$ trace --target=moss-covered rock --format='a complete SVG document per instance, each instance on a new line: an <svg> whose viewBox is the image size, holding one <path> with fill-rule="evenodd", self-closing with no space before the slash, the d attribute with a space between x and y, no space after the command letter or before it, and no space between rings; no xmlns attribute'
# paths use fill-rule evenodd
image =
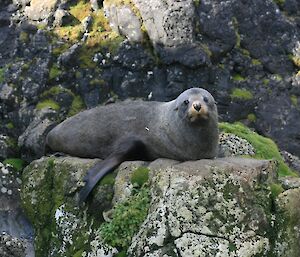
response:
<svg viewBox="0 0 300 257"><path fill-rule="evenodd" d="M247 140L255 149L255 154L252 158L263 159L273 159L277 160L279 164L278 173L279 176L297 176L295 172L294 172L285 164L283 159L276 144L269 138L264 137L256 133L242 124L240 123L236 123L232 124L223 122L225 123L219 123L219 127L221 131L234 134L238 136Z"/></svg>
<svg viewBox="0 0 300 257"><path fill-rule="evenodd" d="M24 170L21 194L24 208L36 231L36 256L158 256L163 253L167 256L178 256L177 251L182 256L197 256L201 253L210 256L223 253L227 256L284 256L277 253L288 250L292 257L296 257L299 230L295 229L298 224L299 207L295 197L299 192L297 187L286 191L276 180L277 172L276 162L272 161L236 158L224 158L213 160L204 160L182 163L169 160L158 160L151 163L139 162L124 162L117 171L117 178L111 175L103 180L95 189L87 207L76 207L77 193L83 184L82 179L87 169L96 163L92 160L67 157L47 157L33 162ZM97 204L105 201L109 203L106 208L112 208L113 186L115 191L114 208L104 215L107 222L103 223L103 218L99 214L106 211L105 207ZM284 195L293 196L293 199L286 199ZM172 251L176 255L169 255Z"/></svg>
<svg viewBox="0 0 300 257"><path fill-rule="evenodd" d="M290 189L280 194L279 195L276 200L276 214L275 224L278 228L279 233L277 235L276 240L275 238L274 256L287 256L296 257L300 256L300 202L299 203L300 188L293 188L295 189Z"/></svg>
<svg viewBox="0 0 300 257"><path fill-rule="evenodd" d="M93 228L93 220L89 219L85 209L79 209L76 205L76 193L79 187L82 183L82 178L88 168L95 163L95 160L87 160L75 158L43 158L32 163L25 169L23 176L23 184L21 194L24 209L28 217L33 224L36 234L35 242L36 256L73 256L79 252L89 251L90 247L89 242L94 240L97 235Z"/></svg>

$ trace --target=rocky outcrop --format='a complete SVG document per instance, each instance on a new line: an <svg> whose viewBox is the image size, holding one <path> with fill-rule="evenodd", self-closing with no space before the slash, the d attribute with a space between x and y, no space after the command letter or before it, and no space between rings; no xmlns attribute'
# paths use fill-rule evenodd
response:
<svg viewBox="0 0 300 257"><path fill-rule="evenodd" d="M236 158L227 158L212 160L203 160L181 163L169 160L157 160L151 163L135 162L124 162L118 170L116 179L106 179L96 189L87 209L79 209L76 205L77 194L82 184L81 180L87 168L94 164L96 160L90 160L67 157L48 157L35 161L26 168L23 179L22 198L26 213L35 226L37 256L57 256L78 254L88 256L114 256L118 252L126 250L122 241L122 227L126 230L130 230L129 225L121 224L110 226L119 226L117 240L110 239L118 249L108 245L109 232L104 228L107 224L116 222L114 212L118 212L118 206L125 202L145 186L149 187L151 198L148 214L130 243L126 256L198 256L202 255L221 256L284 256L288 252L291 257L299 257L299 223L300 207L296 198L299 188L283 190L278 183L276 177L276 162L272 161ZM141 177L137 179L136 175L149 173L149 182L138 188L136 182L147 179ZM111 207L113 187L115 194L113 202L115 207L108 212ZM99 214L104 211L105 220L111 220L106 224ZM125 207L122 207L123 219L126 223ZM131 211L131 219L133 223L135 214ZM94 246L90 250L89 245Z"/></svg>
<svg viewBox="0 0 300 257"><path fill-rule="evenodd" d="M33 121L38 112L34 111L39 103L44 100L45 93L58 86L71 91L88 108L117 98L140 97L153 100L170 100L189 87L201 86L211 91L218 102L220 118L225 121L241 121L263 134L276 140L281 149L300 156L298 124L300 119L299 103L300 89L297 83L299 75L299 4L295 1L240 1L173 1L160 0L149 3L143 0L127 1L103 1L109 23L105 19L100 2L66 1L15 1L9 6L1 6L0 35L0 93L3 124L1 134L10 137L18 137L33 126ZM73 105L70 96L59 94L54 104L48 101L44 104L56 108L58 121L65 118ZM43 16L38 18L29 15L28 10L32 11ZM37 19L49 25L45 28L38 23ZM14 123L14 129L7 129L6 124ZM116 32L126 36L127 41L116 35Z"/></svg>
<svg viewBox="0 0 300 257"><path fill-rule="evenodd" d="M1 230L0 239L0 257L34 257L33 240L33 229L23 212L21 206L19 193L22 181L20 173L13 169L12 165L8 164L2 164L0 161L0 232Z"/></svg>

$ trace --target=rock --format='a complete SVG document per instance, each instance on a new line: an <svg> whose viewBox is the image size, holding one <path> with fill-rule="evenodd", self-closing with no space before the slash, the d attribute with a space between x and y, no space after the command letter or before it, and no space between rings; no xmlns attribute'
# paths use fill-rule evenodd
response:
<svg viewBox="0 0 300 257"><path fill-rule="evenodd" d="M257 204L256 197L261 197L271 204L267 192L254 190L258 184L270 183L274 177L275 167L273 163L268 161L259 161L247 159L231 158L224 159L206 160L176 164L166 169L152 170L152 195L151 210L137 235L133 239L129 251L130 256L150 255L158 249L165 253L167 247L164 242L169 242L172 246L176 256L200 256L204 255L213 256L217 254L240 256L253 256L259 253L263 255L269 251L271 234L267 235L264 233L271 225L268 215L268 207L264 209L261 205Z"/></svg>
<svg viewBox="0 0 300 257"><path fill-rule="evenodd" d="M142 25L140 20L132 10L130 7L125 5L123 6L107 5L105 1L104 4L104 8L106 15L109 19L110 21L110 25L112 29L122 35L126 36L129 41L132 42L141 42L143 38L142 30L141 29L141 25Z"/></svg>
<svg viewBox="0 0 300 257"><path fill-rule="evenodd" d="M254 148L248 141L233 134L227 133L220 133L219 138L219 152L218 156L221 157L227 157L239 155L255 155L255 150Z"/></svg>
<svg viewBox="0 0 300 257"><path fill-rule="evenodd" d="M52 16L54 11L57 6L58 2L58 0L51 0L47 1L39 0L31 0L30 2L30 6L26 6L24 10L25 10L25 14L30 20L35 21L48 21L48 19Z"/></svg>
<svg viewBox="0 0 300 257"><path fill-rule="evenodd" d="M100 10L99 9L99 5L98 0L90 0L91 6L94 11Z"/></svg>
<svg viewBox="0 0 300 257"><path fill-rule="evenodd" d="M8 100L12 98L13 94L13 88L7 84L0 84L0 99L3 100Z"/></svg>
<svg viewBox="0 0 300 257"><path fill-rule="evenodd" d="M282 234L277 234L275 245L275 252L276 256L288 256L295 257L300 255L300 223L299 219L300 215L300 205L299 200L300 188L296 188L294 189L290 189L284 192L279 195L276 202L277 210L278 215L276 220L277 226L283 227Z"/></svg>
<svg viewBox="0 0 300 257"><path fill-rule="evenodd" d="M7 257L20 257L18 256L34 257L33 240L33 228L25 216L20 203L20 197L19 193L22 182L20 178L21 174L17 171L13 169L11 165L7 164L5 165L0 162L0 232L1 230L0 239L0 256Z"/></svg>
<svg viewBox="0 0 300 257"><path fill-rule="evenodd" d="M283 188L287 190L289 189L300 188L300 178L298 177L280 177L279 180Z"/></svg>
<svg viewBox="0 0 300 257"><path fill-rule="evenodd" d="M285 161L291 169L292 169L298 172L299 175L300 173L300 158L296 156L295 156L290 153L286 151L281 151L281 155L282 155Z"/></svg>
<svg viewBox="0 0 300 257"><path fill-rule="evenodd" d="M63 9L57 9L55 12L54 16L54 20L53 25L57 27L61 27L68 24L72 21L72 19L69 12Z"/></svg>
<svg viewBox="0 0 300 257"><path fill-rule="evenodd" d="M18 139L18 144L21 149L23 159L29 161L42 157L45 153L45 139L47 134L57 123L53 121L56 116L56 111L49 109L42 109L36 116L24 132Z"/></svg>
<svg viewBox="0 0 300 257"><path fill-rule="evenodd" d="M288 250L292 257L298 257L297 240L291 237L299 230L294 230L294 223L286 222L282 217L282 211L286 210L288 217L298 217L298 202L294 196L298 195L298 188L288 190L279 195L275 210L273 206L269 186L276 182L276 163L272 161L237 158L222 158L213 160L203 160L180 163L170 160L159 159L151 163L139 162L125 162L119 167L114 187L114 204L118 205L130 198L133 190L137 190L133 178L142 170L149 172L149 182L151 195L150 210L145 220L132 240L127 256L217 256L238 256L242 257L259 255L266 256L284 256L277 253ZM36 239L36 256L43 256L47 253L65 255L85 252L85 256L112 256L118 251L103 242L101 227L93 228L92 223L104 220L94 214L95 208L93 204L96 198L101 199L107 194L112 202L112 194L103 188L112 188L113 177L107 178L94 190L93 199L88 205L88 210L76 207L77 194L82 184L82 179L87 169L97 161L70 157L45 157L31 163L23 173L22 198L26 212L38 233ZM45 235L40 231L47 231L53 235L45 244ZM101 206L96 212L106 211ZM296 200L286 200L285 195ZM291 205L296 209L291 214Z"/></svg>
<svg viewBox="0 0 300 257"><path fill-rule="evenodd" d="M6 159L11 156L16 156L18 152L16 141L16 140L6 135L0 135L0 159L2 160Z"/></svg>
<svg viewBox="0 0 300 257"><path fill-rule="evenodd" d="M85 31L85 33L88 33L90 29L91 23L92 25L92 20L93 20L92 16L88 16L84 18L81 22L81 23L83 27L83 31Z"/></svg>
<svg viewBox="0 0 300 257"><path fill-rule="evenodd" d="M103 239L99 237L98 227L94 228L91 224L95 221L88 220L87 210L76 207L76 197L79 187L82 186L82 179L87 169L96 163L97 160L92 160L69 157L62 157L58 158L50 157L45 157L30 164L26 169L24 173L21 195L25 210L29 218L33 221L33 225L37 231L44 231L44 235L38 234L35 242L36 256L50 256L50 251L52 256L64 256L70 254L73 256L75 253L85 251L89 257L98 256L97 253L107 254L99 256L112 256L112 252L117 252L117 250L103 243ZM44 236L48 237L46 231L52 231L54 236L49 237L46 241ZM103 197L108 197L102 192Z"/></svg>
<svg viewBox="0 0 300 257"><path fill-rule="evenodd" d="M58 63L61 65L65 66L72 65L76 59L80 50L82 46L82 44L81 43L77 43L73 45L68 49L68 50L61 54L58 58Z"/></svg>
<svg viewBox="0 0 300 257"><path fill-rule="evenodd" d="M21 240L17 238L12 237L8 235L4 234L5 235L0 235L0 256L3 257L24 257L26 256L25 253L26 246L23 240Z"/></svg>

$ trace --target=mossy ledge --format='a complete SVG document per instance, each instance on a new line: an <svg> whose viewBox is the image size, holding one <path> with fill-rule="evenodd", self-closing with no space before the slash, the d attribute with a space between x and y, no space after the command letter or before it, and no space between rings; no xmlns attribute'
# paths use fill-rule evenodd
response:
<svg viewBox="0 0 300 257"><path fill-rule="evenodd" d="M278 176L297 176L295 172L294 172L285 164L277 146L274 141L269 138L264 137L256 133L242 124L243 123L236 123L232 124L223 122L219 124L220 130L225 132L234 134L240 137L245 139L255 148L256 152L254 158L261 159L273 159L277 160L279 165L278 172Z"/></svg>

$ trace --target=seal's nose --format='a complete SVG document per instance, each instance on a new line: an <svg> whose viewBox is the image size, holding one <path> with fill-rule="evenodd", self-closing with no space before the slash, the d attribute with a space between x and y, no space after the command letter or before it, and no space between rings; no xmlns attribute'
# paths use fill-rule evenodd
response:
<svg viewBox="0 0 300 257"><path fill-rule="evenodd" d="M193 106L196 111L199 112L201 108L201 104L199 103L194 103Z"/></svg>

